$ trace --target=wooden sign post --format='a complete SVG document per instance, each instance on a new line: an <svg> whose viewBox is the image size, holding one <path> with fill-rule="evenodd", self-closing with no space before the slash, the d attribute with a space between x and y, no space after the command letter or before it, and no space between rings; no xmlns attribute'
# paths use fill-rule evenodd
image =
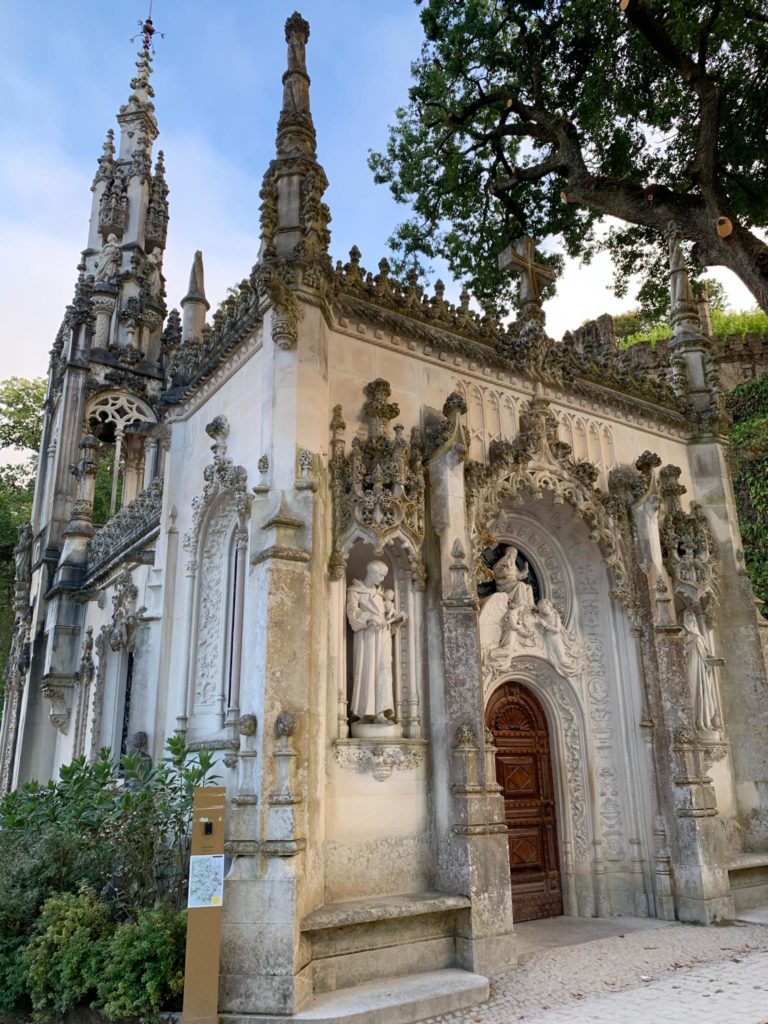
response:
<svg viewBox="0 0 768 1024"><path fill-rule="evenodd" d="M219 967L223 897L224 853L224 823L226 796L226 787L197 787L194 793L188 906L184 993L182 1024L218 1024Z"/></svg>

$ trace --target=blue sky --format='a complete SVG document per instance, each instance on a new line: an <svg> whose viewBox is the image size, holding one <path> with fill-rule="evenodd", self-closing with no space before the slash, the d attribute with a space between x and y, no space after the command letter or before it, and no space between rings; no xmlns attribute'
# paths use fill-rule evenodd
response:
<svg viewBox="0 0 768 1024"><path fill-rule="evenodd" d="M79 252L86 243L93 174L107 127L116 127L115 114L128 95L138 43L128 42L147 10L145 0L1 0L0 75L5 101L0 131L0 276L7 333L0 357L0 376L44 374L47 355L75 281ZM155 101L170 190L171 218L165 264L169 306L183 297L194 249L204 251L208 297L214 305L249 271L258 251L258 195L261 178L272 155L285 59L283 25L294 6L267 0L154 0L153 21L166 38L156 40ZM386 252L386 239L403 213L384 187L374 185L366 161L369 148L383 148L395 108L406 101L410 62L417 56L421 39L418 7L410 0L304 0L299 9L311 24L308 58L319 155L331 183L326 197L332 212L332 256L344 259L352 243L361 247L364 265L372 269ZM561 281L559 296L547 304L548 326L553 337L599 313L627 308L628 301L612 298L608 262L601 257L588 268L570 265ZM735 287L732 300L738 308L754 305L748 293Z"/></svg>

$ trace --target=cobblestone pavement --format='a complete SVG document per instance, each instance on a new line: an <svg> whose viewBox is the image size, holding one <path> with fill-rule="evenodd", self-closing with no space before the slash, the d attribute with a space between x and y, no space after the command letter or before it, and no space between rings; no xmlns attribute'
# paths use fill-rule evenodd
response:
<svg viewBox="0 0 768 1024"><path fill-rule="evenodd" d="M707 928L685 925L644 922L643 931L629 931L633 923L627 920L627 932L581 944L523 953L519 965L491 975L491 998L486 1003L472 1009L428 1018L428 1024L550 1024L708 1024L768 1024L768 928L749 923Z"/></svg>

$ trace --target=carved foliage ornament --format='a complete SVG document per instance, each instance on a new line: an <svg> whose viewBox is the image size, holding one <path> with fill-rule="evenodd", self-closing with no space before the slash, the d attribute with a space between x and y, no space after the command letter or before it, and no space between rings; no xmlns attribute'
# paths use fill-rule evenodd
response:
<svg viewBox="0 0 768 1024"><path fill-rule="evenodd" d="M138 596L138 587L133 583L131 573L125 570L116 579L116 591L112 598L113 607L112 622L109 628L109 643L112 651L127 650L132 646L135 632L147 608L135 608L136 601Z"/></svg>
<svg viewBox="0 0 768 1024"><path fill-rule="evenodd" d="M222 415L216 417L205 428L212 440L213 461L205 469L203 474L205 483L203 493L194 498L192 504L192 522L184 538L184 548L192 559L197 559L200 533L206 514L218 497L224 494L229 494L234 504L238 523L238 529L242 534L246 531L252 500L247 488L247 470L242 466L235 465L231 457L226 455L227 448L226 443L230 428L226 417Z"/></svg>
<svg viewBox="0 0 768 1024"><path fill-rule="evenodd" d="M403 437L404 427L398 423L390 433L390 421L399 415L399 405L389 402L391 391L388 381L378 379L365 386L366 402L362 410L368 423L368 438L355 437L347 455L343 435L346 428L340 406L335 406L331 429L331 469L334 527L334 541L330 564L331 578L338 579L343 577L346 555L351 538L357 535L369 540L378 556L396 537L404 541L409 554L413 580L422 587L425 575L421 554L425 531L423 450L420 433L417 428L412 429L410 441Z"/></svg>
<svg viewBox="0 0 768 1024"><path fill-rule="evenodd" d="M402 743L396 744L376 743L370 742L366 744L337 744L334 749L336 763L342 768L364 774L370 772L375 781L382 782L387 780L395 770L399 771L416 769L423 763L426 744L420 743L415 745Z"/></svg>
<svg viewBox="0 0 768 1024"><path fill-rule="evenodd" d="M681 471L678 467L670 465L662 468L659 473L659 491L666 507L666 514L661 522L660 535L665 565L672 579L674 592L684 607L705 614L711 621L713 608L717 604L719 588L717 578L715 545L704 514L699 504L692 501L689 514L683 510L679 500L686 488L679 483Z"/></svg>
<svg viewBox="0 0 768 1024"><path fill-rule="evenodd" d="M521 417L521 430L513 441L493 441L490 447L490 463L467 462L465 478L469 521L475 548L475 564L478 581L490 578L490 571L482 557L483 549L495 543L492 526L504 504L521 505L527 496L540 500L549 492L554 505L568 502L589 527L590 539L599 545L605 560L615 577L614 595L626 606L631 602L631 583L621 537L613 518L610 498L594 487L599 473L592 463L572 459L570 446L558 440L557 422L548 402L538 388Z"/></svg>

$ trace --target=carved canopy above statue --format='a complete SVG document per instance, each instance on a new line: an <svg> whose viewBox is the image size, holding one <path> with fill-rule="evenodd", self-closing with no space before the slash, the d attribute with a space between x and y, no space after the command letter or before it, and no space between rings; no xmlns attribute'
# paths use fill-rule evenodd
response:
<svg viewBox="0 0 768 1024"><path fill-rule="evenodd" d="M397 423L390 433L390 421L399 415L399 405L389 402L391 391L389 382L378 378L364 388L367 399L362 409L369 426L367 439L355 437L347 455L343 435L347 425L343 422L341 406L335 406L332 423L331 464L334 522L334 541L330 564L331 578L341 578L350 546L356 538L371 543L376 554L381 555L385 546L398 538L408 550L414 582L422 586L425 576L421 553L424 536L424 488L423 451L419 430L413 427L410 440L403 438L404 427Z"/></svg>

